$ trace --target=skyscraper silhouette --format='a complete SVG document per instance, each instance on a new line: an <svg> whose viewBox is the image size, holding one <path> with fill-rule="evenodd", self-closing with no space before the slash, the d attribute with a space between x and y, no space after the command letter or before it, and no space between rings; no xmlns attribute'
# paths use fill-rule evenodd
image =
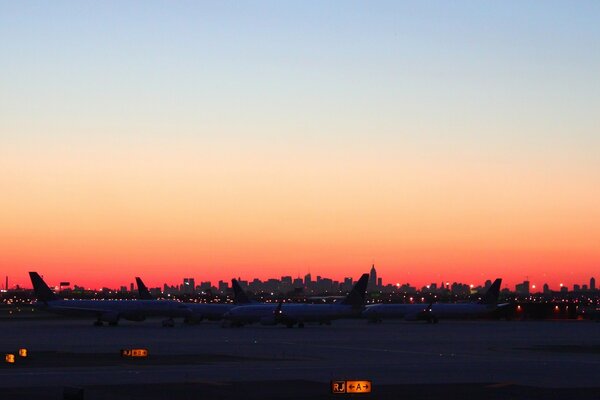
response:
<svg viewBox="0 0 600 400"><path fill-rule="evenodd" d="M369 290L375 290L377 287L377 273L373 263L371 270L369 278L368 287Z"/></svg>

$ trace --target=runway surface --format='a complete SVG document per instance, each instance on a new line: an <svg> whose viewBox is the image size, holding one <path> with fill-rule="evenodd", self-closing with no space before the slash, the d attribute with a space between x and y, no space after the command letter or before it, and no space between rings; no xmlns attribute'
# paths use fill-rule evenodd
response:
<svg viewBox="0 0 600 400"><path fill-rule="evenodd" d="M241 328L222 328L219 323L202 323L190 326L179 324L173 328L163 328L158 320L149 320L141 323L125 322L116 327L95 327L87 320L54 319L50 320L0 320L0 351L5 354L26 346L31 359L0 367L0 387L4 393L19 399L19 388L49 388L155 384L222 385L247 382L279 382L302 381L327 384L330 380L351 379L371 379L375 391L388 385L432 385L469 384L475 387L506 387L519 385L551 389L589 388L585 393L600 393L593 388L600 388L600 324L587 321L443 321L438 324L386 321L381 324L369 324L362 320L335 321L331 326L308 325L305 329L265 326L249 326ZM147 360L123 360L118 353L124 348L147 348L151 354ZM46 390L47 398L63 398L50 396L51 390Z"/></svg>

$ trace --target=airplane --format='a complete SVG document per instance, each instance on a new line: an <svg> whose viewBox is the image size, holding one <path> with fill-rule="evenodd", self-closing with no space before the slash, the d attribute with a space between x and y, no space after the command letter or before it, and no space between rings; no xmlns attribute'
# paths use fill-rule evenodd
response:
<svg viewBox="0 0 600 400"><path fill-rule="evenodd" d="M237 281L238 280L232 279L232 285L234 293L234 303L184 303L190 312L184 317L184 322L190 324L200 322L205 319L212 321L217 321L223 319L224 314L233 308L245 304L251 304L251 301L244 292ZM157 300L152 296L140 277L136 277L136 281L138 288L139 298L144 300L163 301L173 301L171 300Z"/></svg>
<svg viewBox="0 0 600 400"><path fill-rule="evenodd" d="M135 277L136 282L138 289L138 296L140 300L156 300L154 296L150 293L148 289L140 277Z"/></svg>
<svg viewBox="0 0 600 400"><path fill-rule="evenodd" d="M101 326L106 322L112 326L116 326L119 320L142 321L151 316L168 316L169 320L163 321L163 326L172 326L171 322L174 317L185 317L192 314L186 304L174 301L150 300L68 300L60 299L48 286L37 272L29 272L37 300L35 306L42 310L63 315L96 317L95 326Z"/></svg>
<svg viewBox="0 0 600 400"><path fill-rule="evenodd" d="M361 315L366 318L371 322L380 322L384 319L390 318L403 319L408 321L423 320L430 322L437 323L440 318L473 318L485 316L490 314L498 308L504 307L509 304L497 304L502 279L497 278L483 296L479 302L459 303L399 304L379 304L367 305Z"/></svg>
<svg viewBox="0 0 600 400"><path fill-rule="evenodd" d="M224 315L224 319L234 326L240 326L257 322L266 325L283 324L290 328L297 324L298 328L303 328L306 322L317 322L321 324L330 324L332 320L343 318L360 316L364 303L369 274L363 274L347 296L340 302L329 304L277 303L264 303L244 305L233 308Z"/></svg>

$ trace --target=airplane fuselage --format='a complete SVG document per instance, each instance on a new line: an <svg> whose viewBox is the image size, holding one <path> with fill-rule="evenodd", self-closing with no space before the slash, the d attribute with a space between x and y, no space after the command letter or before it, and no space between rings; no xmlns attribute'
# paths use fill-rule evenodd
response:
<svg viewBox="0 0 600 400"><path fill-rule="evenodd" d="M473 303L437 303L432 305L422 303L418 304L378 304L368 305L361 315L371 320L392 319L401 319L412 320L427 319L429 316L442 319L449 318L474 318L484 316L492 312L496 309L496 305L492 305Z"/></svg>
<svg viewBox="0 0 600 400"><path fill-rule="evenodd" d="M120 318L135 321L141 321L148 317L156 316L181 317L186 317L190 315L190 309L183 303L167 300L53 300L51 301L34 303L36 307L42 310L61 315L78 316L96 316L98 320L110 322L117 322Z"/></svg>
<svg viewBox="0 0 600 400"><path fill-rule="evenodd" d="M354 317L360 315L360 309L356 309L349 305L333 304L316 304L290 303L282 304L280 310L277 310L279 305L272 303L262 304L246 305L233 308L225 314L225 319L237 324L243 324L260 323L266 325L273 325L277 323L290 324L310 322L328 323L333 320L341 318Z"/></svg>

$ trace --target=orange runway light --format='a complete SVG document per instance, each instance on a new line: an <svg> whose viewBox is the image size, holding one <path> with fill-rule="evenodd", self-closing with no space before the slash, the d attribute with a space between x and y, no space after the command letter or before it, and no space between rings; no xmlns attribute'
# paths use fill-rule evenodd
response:
<svg viewBox="0 0 600 400"><path fill-rule="evenodd" d="M121 357L130 358L147 358L148 356L148 350L139 348L137 349L122 349L121 352Z"/></svg>
<svg viewBox="0 0 600 400"><path fill-rule="evenodd" d="M367 393L371 393L372 387L371 381L365 380L343 380L339 381L331 381L331 390L332 394L336 394L349 393L354 394Z"/></svg>
<svg viewBox="0 0 600 400"><path fill-rule="evenodd" d="M8 363L12 364L15 363L15 355L13 354L6 354L5 357L5 362Z"/></svg>
<svg viewBox="0 0 600 400"><path fill-rule="evenodd" d="M26 348L22 348L18 350L19 357L24 358L28 357L28 352Z"/></svg>

